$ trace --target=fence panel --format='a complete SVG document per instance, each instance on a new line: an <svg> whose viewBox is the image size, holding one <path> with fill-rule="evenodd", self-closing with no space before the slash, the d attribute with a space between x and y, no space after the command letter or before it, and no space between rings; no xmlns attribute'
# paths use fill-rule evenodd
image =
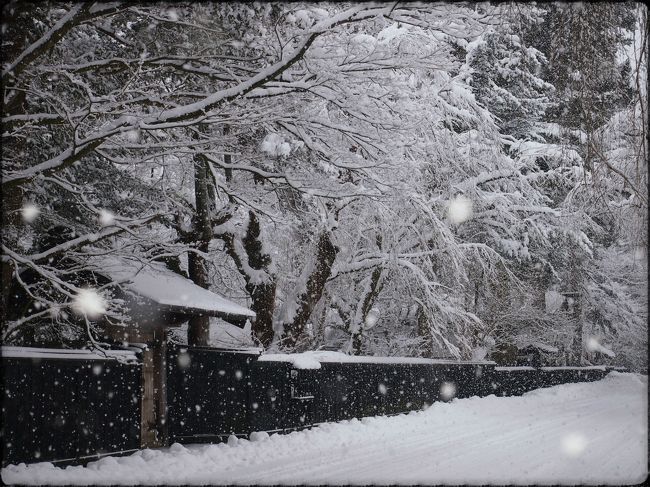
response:
<svg viewBox="0 0 650 487"><path fill-rule="evenodd" d="M225 440L231 434L246 436L250 431L248 415L250 399L249 391L251 386L251 366L257 356L257 352L230 351L203 347L169 347L167 357L167 378L168 430L170 441L182 443Z"/></svg>
<svg viewBox="0 0 650 487"><path fill-rule="evenodd" d="M441 399L441 387L446 383L450 384L445 387L453 393L447 398L483 395L488 388L485 383L491 376L492 365L487 364L457 363L431 363L373 362L371 357L368 362L321 362L321 369L315 370L317 378L314 389L316 409L314 422L336 421L367 416L401 413L419 409Z"/></svg>
<svg viewBox="0 0 650 487"><path fill-rule="evenodd" d="M76 351L70 350L36 349L20 347L3 347L2 374L4 388L2 437L3 441L3 466L11 463L37 461L65 462L103 454L136 450L140 444L140 392L141 364L117 362L115 356L105 357L83 350ZM128 355L135 360L134 354L122 353L123 358Z"/></svg>
<svg viewBox="0 0 650 487"><path fill-rule="evenodd" d="M291 366L288 362L260 362L254 362L251 372L251 389L250 396L251 406L249 412L250 426L253 431L265 431L270 432L281 431L288 426L285 418L290 402L290 391L289 382Z"/></svg>
<svg viewBox="0 0 650 487"><path fill-rule="evenodd" d="M595 367L543 367L539 368L525 367L496 367L491 381L495 384L494 393L500 396L520 395L535 389L549 387L562 384L601 380L613 368L593 366Z"/></svg>

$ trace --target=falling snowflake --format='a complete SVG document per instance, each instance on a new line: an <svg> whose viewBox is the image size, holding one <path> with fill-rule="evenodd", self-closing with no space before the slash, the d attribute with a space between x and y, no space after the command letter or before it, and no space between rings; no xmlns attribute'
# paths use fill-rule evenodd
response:
<svg viewBox="0 0 650 487"><path fill-rule="evenodd" d="M40 210L34 203L28 203L23 206L22 211L22 218L25 223L32 223L36 219L40 212Z"/></svg>
<svg viewBox="0 0 650 487"><path fill-rule="evenodd" d="M94 318L106 313L106 302L95 290L87 288L88 289L81 289L75 297L73 301L72 308L75 312L81 315L85 315L90 318Z"/></svg>
<svg viewBox="0 0 650 487"><path fill-rule="evenodd" d="M386 395L387 391L387 387L382 383L381 382L378 386L378 390L382 395Z"/></svg>
<svg viewBox="0 0 650 487"><path fill-rule="evenodd" d="M601 344L597 337L591 335L587 340L585 344L586 349L590 352L599 352L612 358L614 358L616 355L612 350Z"/></svg>
<svg viewBox="0 0 650 487"><path fill-rule="evenodd" d="M577 457L583 452L586 447L588 443L587 439L582 435L578 433L569 433L562 438L561 443L561 448L564 453L569 456L573 457Z"/></svg>
<svg viewBox="0 0 650 487"><path fill-rule="evenodd" d="M365 328L368 329L373 327L378 321L380 316L380 312L379 309L373 307L367 314L367 315L365 319Z"/></svg>
<svg viewBox="0 0 650 487"><path fill-rule="evenodd" d="M188 353L184 352L183 352L179 354L177 358L177 362L180 368L184 369L188 367L191 363L191 359Z"/></svg>
<svg viewBox="0 0 650 487"><path fill-rule="evenodd" d="M455 384L450 382L443 382L440 388L440 392L441 396L444 400L449 400L455 397L457 390Z"/></svg>
<svg viewBox="0 0 650 487"><path fill-rule="evenodd" d="M112 225L115 219L114 214L109 211L105 209L100 210L99 218L99 222L101 226L107 226Z"/></svg>
<svg viewBox="0 0 650 487"><path fill-rule="evenodd" d="M592 352L598 350L600 346L599 342L598 342L597 338L592 336L587 339L586 346L587 350Z"/></svg>
<svg viewBox="0 0 650 487"><path fill-rule="evenodd" d="M458 195L448 203L447 214L450 221L454 224L459 224L471 218L473 211L473 204L471 200L462 195Z"/></svg>

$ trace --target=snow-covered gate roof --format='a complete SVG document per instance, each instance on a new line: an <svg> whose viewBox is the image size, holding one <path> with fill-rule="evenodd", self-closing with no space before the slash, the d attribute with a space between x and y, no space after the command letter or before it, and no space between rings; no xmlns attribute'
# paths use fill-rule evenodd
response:
<svg viewBox="0 0 650 487"><path fill-rule="evenodd" d="M91 256L88 262L99 273L118 283L126 290L149 299L160 305L185 314L206 314L211 316L228 317L255 317L255 312L211 291L205 289L195 284L190 280L168 269L161 262L143 262L133 258L110 256Z"/></svg>

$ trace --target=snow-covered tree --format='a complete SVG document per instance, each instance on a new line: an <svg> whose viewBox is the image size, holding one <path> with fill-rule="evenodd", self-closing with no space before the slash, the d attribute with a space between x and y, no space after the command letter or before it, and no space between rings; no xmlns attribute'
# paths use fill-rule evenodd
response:
<svg viewBox="0 0 650 487"><path fill-rule="evenodd" d="M255 342L265 347L304 349L332 343L353 353L471 356L491 343L531 336L558 343L573 336L577 326L602 330L639 329L641 294L623 281L630 259L611 269L633 234L640 235L647 213L647 166L643 166L646 100L641 83L617 90L631 72L642 73L645 60L625 69L613 34L618 6L607 10L607 47L599 53L584 42L585 58L615 71L617 77L602 107L597 96L605 70L592 80L571 75L571 58L539 39L548 30L565 37L574 29L596 36L594 10L562 20L558 5L514 8L479 4L354 4L266 3L198 4L60 3L26 7L18 2L5 5L3 85L3 268L4 338L8 340L83 339L93 328L69 311L88 279L87 254L136 257L145 265L155 261L252 308L257 315L250 328ZM109 321L128 321L114 283L95 282ZM553 314L546 309L547 292L572 292L581 287L581 306ZM210 320L198 316L188 324L188 339L191 344L208 345ZM589 120L579 117L580 105L595 113ZM587 89L580 100L575 86ZM606 211L594 203L606 199Z"/></svg>

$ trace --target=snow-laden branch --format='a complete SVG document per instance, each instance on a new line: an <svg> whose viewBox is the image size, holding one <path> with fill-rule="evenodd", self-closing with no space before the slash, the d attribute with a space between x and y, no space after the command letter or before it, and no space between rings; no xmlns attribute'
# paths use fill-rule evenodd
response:
<svg viewBox="0 0 650 487"><path fill-rule="evenodd" d="M114 236L126 231L151 223L163 217L163 214L157 214L146 217L122 223L118 226L106 227L99 231L80 236L53 247L37 254L33 254L23 257L35 263L44 261L60 254L90 243L95 243L108 237Z"/></svg>
<svg viewBox="0 0 650 487"><path fill-rule="evenodd" d="M520 174L518 170L514 169L504 169L500 170L482 172L478 175L463 181L455 185L459 190L466 191L471 190L483 184L501 179L514 177Z"/></svg>
<svg viewBox="0 0 650 487"><path fill-rule="evenodd" d="M101 145L104 140L113 134L109 132L102 137L95 137L90 141L83 142L79 145L75 145L70 147L54 157L48 160L26 169L9 173L2 176L2 183L4 187L9 188L25 182L32 179L40 174L48 175L70 166Z"/></svg>
<svg viewBox="0 0 650 487"><path fill-rule="evenodd" d="M32 179L41 173L50 174L71 165L100 146L104 141L117 133L143 128L149 130L173 127L183 123L190 125L204 119L210 111L224 103L241 97L275 79L301 59L317 37L344 23L358 21L374 17L384 11L369 4L350 8L317 23L308 31L306 36L291 53L279 61L262 70L257 74L235 86L218 91L196 102L165 110L155 116L139 118L125 116L99 129L93 134L49 160L23 170L4 175L3 186L10 187L20 184Z"/></svg>
<svg viewBox="0 0 650 487"><path fill-rule="evenodd" d="M3 83L6 83L10 75L14 77L20 75L25 68L32 62L43 54L47 50L51 48L69 31L78 24L80 19L87 15L92 4L86 3L80 3L75 5L49 30L36 41L25 49L8 67L3 70L2 75Z"/></svg>
<svg viewBox="0 0 650 487"><path fill-rule="evenodd" d="M44 34L36 41L26 48L21 53L13 62L3 70L2 75L3 84L7 82L11 77L15 78L21 74L28 66L51 49L72 29L78 25L93 18L110 14L117 12L121 6L121 2L102 3L85 3L81 2L73 5L69 11Z"/></svg>

